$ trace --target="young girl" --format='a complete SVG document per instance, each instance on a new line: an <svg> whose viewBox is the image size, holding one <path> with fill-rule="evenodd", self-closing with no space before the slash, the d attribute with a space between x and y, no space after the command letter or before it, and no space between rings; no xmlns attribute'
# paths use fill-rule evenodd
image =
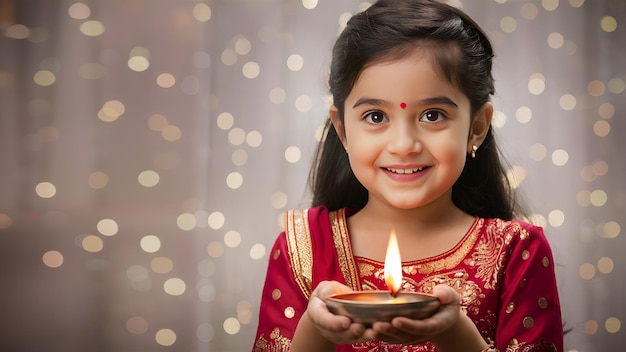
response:
<svg viewBox="0 0 626 352"><path fill-rule="evenodd" d="M477 24L459 9L431 0L379 0L364 12L354 16L335 43L329 81L334 103L311 175L313 198L311 209L287 211L285 228L271 250L254 351L466 351L563 351L563 331L551 250L541 228L513 219L522 215L509 187L490 124L493 112L489 97L495 92L491 71L493 52L489 41ZM382 273L390 229L396 229L403 264L403 290L434 294L443 305L432 317L417 321L397 316L390 322L376 322L368 327L329 312L324 300L331 294L356 290L387 290Z"/></svg>

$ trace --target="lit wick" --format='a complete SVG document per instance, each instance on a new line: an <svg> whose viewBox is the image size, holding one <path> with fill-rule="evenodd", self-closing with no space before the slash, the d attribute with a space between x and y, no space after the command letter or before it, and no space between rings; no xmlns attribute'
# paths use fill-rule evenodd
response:
<svg viewBox="0 0 626 352"><path fill-rule="evenodd" d="M402 265L396 233L394 228L391 229L385 260L384 271L385 282L391 293L392 297L396 297L401 287L402 279Z"/></svg>

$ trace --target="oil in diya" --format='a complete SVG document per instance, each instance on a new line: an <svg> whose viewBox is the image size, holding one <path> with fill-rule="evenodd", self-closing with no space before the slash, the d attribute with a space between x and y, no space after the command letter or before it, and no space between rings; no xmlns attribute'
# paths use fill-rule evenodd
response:
<svg viewBox="0 0 626 352"><path fill-rule="evenodd" d="M403 316L412 319L423 319L429 317L437 311L441 304L435 296L423 293L405 292L400 291L402 280L402 265L396 233L394 229L391 229L384 265L384 274L385 282L389 290L371 291L356 291L348 293L331 295L326 301L329 310L334 314L348 316L355 322L362 323L368 326L377 321L390 321L395 317Z"/></svg>

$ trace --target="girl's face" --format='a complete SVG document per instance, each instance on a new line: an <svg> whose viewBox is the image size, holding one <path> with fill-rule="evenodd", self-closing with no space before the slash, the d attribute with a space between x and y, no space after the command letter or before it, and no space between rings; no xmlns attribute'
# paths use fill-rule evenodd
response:
<svg viewBox="0 0 626 352"><path fill-rule="evenodd" d="M419 54L388 62L384 62L366 67L361 73L345 102L345 113L342 127L335 109L331 109L331 117L348 153L351 167L356 177L369 192L368 205L385 205L402 209L412 209L432 204L439 204L445 207L452 206L451 188L463 170L466 158L473 144L480 147L481 135L471 129L486 129L491 119L491 107L488 103L477 115L477 122L486 126L470 126L470 104L468 99L460 90L438 74L432 65L428 56Z"/></svg>

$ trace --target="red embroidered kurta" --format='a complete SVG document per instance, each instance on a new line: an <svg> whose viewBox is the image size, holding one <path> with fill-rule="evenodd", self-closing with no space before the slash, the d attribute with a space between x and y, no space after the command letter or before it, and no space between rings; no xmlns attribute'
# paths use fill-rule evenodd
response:
<svg viewBox="0 0 626 352"><path fill-rule="evenodd" d="M521 221L506 221L498 219L476 218L472 226L455 247L437 256L415 261L403 262L403 290L408 291L431 293L435 285L443 283L453 287L461 296L462 309L474 322L485 339L491 339L499 351L550 352L563 352L563 329L551 250L541 228ZM384 263L352 255L346 219L351 214L345 209L329 212L322 206L305 210L287 211L285 231L279 235L272 249L261 303L258 329L253 351L287 351L299 320L306 308L312 291L322 280L337 280L356 290L386 289L383 274ZM378 341L339 346L336 351L369 351L373 352L394 351L438 351L431 343L408 346L389 344Z"/></svg>

